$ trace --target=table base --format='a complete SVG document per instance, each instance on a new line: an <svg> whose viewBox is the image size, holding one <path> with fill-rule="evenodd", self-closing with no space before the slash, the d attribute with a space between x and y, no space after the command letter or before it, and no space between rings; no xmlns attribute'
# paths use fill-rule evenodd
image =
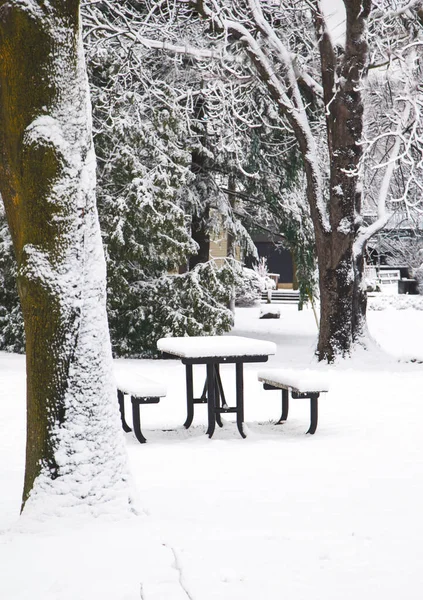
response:
<svg viewBox="0 0 423 600"><path fill-rule="evenodd" d="M221 428L223 425L221 418L221 414L230 413L236 414L237 429L244 439L246 436L243 430L244 412L243 362L235 362L236 374L236 407L230 407L227 405L220 376L220 363L214 362L206 362L206 381L200 398L194 398L193 379L193 362L184 361L186 368L187 406L187 416L184 426L188 429L192 423L194 415L194 404L208 404L208 426L206 434L211 438L215 430L216 422Z"/></svg>

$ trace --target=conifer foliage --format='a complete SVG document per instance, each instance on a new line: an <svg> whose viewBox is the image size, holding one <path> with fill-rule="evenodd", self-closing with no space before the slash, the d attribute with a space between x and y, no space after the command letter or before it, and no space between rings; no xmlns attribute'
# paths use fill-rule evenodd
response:
<svg viewBox="0 0 423 600"><path fill-rule="evenodd" d="M12 242L4 214L3 205L0 199L0 348L7 351L20 353L24 351L24 330L23 321L16 284L16 279L17 271Z"/></svg>
<svg viewBox="0 0 423 600"><path fill-rule="evenodd" d="M229 288L224 284L232 272L229 264L218 269L212 262L205 263L184 274L178 274L179 267L187 263L189 256L197 254L197 245L191 237L189 213L186 198L194 195L195 176L191 168L192 157L186 119L177 104L151 97L147 82L159 78L158 68L166 73L167 65L139 58L139 71L134 73L127 48L116 47L116 41L105 39L99 49L87 47L92 91L98 171L97 195L101 226L108 264L108 313L114 354L122 356L155 356L157 338L169 335L197 335L229 330L233 316L227 308L229 301ZM156 91L164 93L166 85L164 80Z"/></svg>

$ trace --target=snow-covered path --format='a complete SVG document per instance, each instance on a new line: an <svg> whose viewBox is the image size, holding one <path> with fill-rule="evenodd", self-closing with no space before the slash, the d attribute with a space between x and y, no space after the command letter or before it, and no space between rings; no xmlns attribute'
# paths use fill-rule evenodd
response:
<svg viewBox="0 0 423 600"><path fill-rule="evenodd" d="M423 364L399 361L377 349L362 353L346 364L324 369L331 383L330 393L320 399L319 428L314 436L304 435L310 421L308 400L291 401L289 421L281 427L271 422L280 416L280 392L264 391L255 376L262 365L246 365L245 376L247 439L242 440L231 420L209 440L205 435L206 407L197 406L193 425L187 432L181 425L185 417L184 370L179 361L117 361L117 369L142 370L144 375L167 383L168 395L157 405L142 407L143 430L149 442L141 446L131 434L125 434L131 469L142 509L141 517L122 522L96 522L91 525L42 523L35 532L18 520L24 453L24 359L0 353L0 562L3 571L0 580L0 598L16 600L175 600L302 599L325 600L397 600L400 595L408 600L420 599L423 522L419 515L423 504L423 437L419 429L423 416ZM276 341L279 353L269 361L268 366L311 367L316 329L312 311L298 312L289 306L282 308L281 320L258 321L259 308L238 310L234 334ZM380 343L399 357L423 358L423 311L387 309L369 312L369 327ZM228 396L233 387L233 368L225 364L221 373ZM197 368L196 386L201 389L204 373Z"/></svg>

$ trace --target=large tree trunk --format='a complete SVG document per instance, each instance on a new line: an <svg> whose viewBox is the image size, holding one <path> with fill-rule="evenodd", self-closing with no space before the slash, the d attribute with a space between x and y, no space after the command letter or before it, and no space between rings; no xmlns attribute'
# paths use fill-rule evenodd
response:
<svg viewBox="0 0 423 600"><path fill-rule="evenodd" d="M363 105L360 89L360 84L368 58L368 49L364 34L371 4L370 0L352 0L346 4L347 22L345 51L340 58L336 57L329 34L320 15L315 16L319 40L327 131L327 142L330 166L329 211L330 228L325 230L313 211L316 236L316 250L318 259L321 307L318 352L319 359L331 362L338 356L346 356L350 353L354 345L362 339L366 329L366 293L363 287L364 248L360 248L360 255L354 255L354 244L360 224L355 218L361 214L361 189L358 181L360 160L362 155Z"/></svg>
<svg viewBox="0 0 423 600"><path fill-rule="evenodd" d="M363 255L353 256L353 244L349 236L332 234L324 242L316 243L319 266L320 312L320 324L318 344L318 354L319 360L326 360L331 363L337 357L348 356L355 344L364 343L367 330L366 319L367 294L363 285L364 265Z"/></svg>
<svg viewBox="0 0 423 600"><path fill-rule="evenodd" d="M0 191L4 201L18 264L18 285L25 323L27 372L27 446L23 504L32 509L62 514L84 503L93 512L129 510L125 452L118 414L105 306L105 265L95 203L95 157L92 143L90 104L81 37L78 0L25 0L0 0Z"/></svg>
<svg viewBox="0 0 423 600"><path fill-rule="evenodd" d="M335 236L333 232L323 241L316 241L316 247L319 269L320 307L320 324L318 344L318 355L320 360L327 360L331 363L336 356L341 356L346 354L350 351L352 340L353 303L354 281L352 246L344 236Z"/></svg>

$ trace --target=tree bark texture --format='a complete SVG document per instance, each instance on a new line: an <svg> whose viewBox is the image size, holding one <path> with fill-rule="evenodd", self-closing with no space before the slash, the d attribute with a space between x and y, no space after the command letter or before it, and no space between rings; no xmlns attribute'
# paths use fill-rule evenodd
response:
<svg viewBox="0 0 423 600"><path fill-rule="evenodd" d="M90 104L80 29L79 0L0 0L0 191L3 198L18 265L18 287L25 321L27 373L27 444L23 504L36 510L60 514L84 503L94 512L128 509L126 461L118 414L105 306L105 265L95 203L95 158L92 141Z"/></svg>
<svg viewBox="0 0 423 600"><path fill-rule="evenodd" d="M356 218L361 212L361 191L358 180L359 163L362 155L363 103L359 86L368 61L368 49L365 37L365 29L371 6L370 0L351 0L345 2L347 19L345 52L337 59L330 37L318 13L315 21L319 39L327 131L327 144L329 156L330 173L328 194L330 227L327 232L314 217L316 236L316 252L318 257L321 308L318 347L319 360L333 361L336 356L349 354L354 344L359 341L366 329L366 293L363 288L364 248L360 249L360 255L354 255L353 248L358 229Z"/></svg>

